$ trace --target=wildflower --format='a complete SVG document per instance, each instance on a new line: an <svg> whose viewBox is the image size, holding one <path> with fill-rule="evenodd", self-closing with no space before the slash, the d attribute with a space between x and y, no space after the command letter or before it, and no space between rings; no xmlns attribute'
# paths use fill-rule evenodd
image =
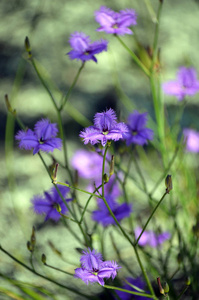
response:
<svg viewBox="0 0 199 300"><path fill-rule="evenodd" d="M184 129L183 131L186 144L186 150L190 152L195 152L195 153L199 152L199 132L192 129Z"/></svg>
<svg viewBox="0 0 199 300"><path fill-rule="evenodd" d="M95 55L104 51L107 51L107 47L108 41L100 39L102 40L99 41L91 42L89 36L87 36L82 32L74 32L71 36L69 42L71 46L72 50L66 54L70 55L69 56L71 60L75 59L83 61L94 60L92 61L97 62Z"/></svg>
<svg viewBox="0 0 199 300"><path fill-rule="evenodd" d="M184 99L186 95L191 96L195 95L199 90L199 80L198 82L197 77L196 70L193 68L180 67L178 72L177 75L177 79L172 81L169 81L163 84L163 89L166 94L173 95L177 97L179 101L183 100Z"/></svg>
<svg viewBox="0 0 199 300"><path fill-rule="evenodd" d="M91 250L89 247L88 250L84 251L82 256L80 260L82 266L79 268L75 269L75 277L78 278L82 279L86 284L91 283L97 282L101 285L103 286L104 284L104 279L107 278L107 279L111 277L113 279L115 278L117 274L117 270L122 267L118 266L116 262L112 261L104 261L103 262L101 253L97 253L97 251L95 250Z"/></svg>
<svg viewBox="0 0 199 300"><path fill-rule="evenodd" d="M48 192L44 192L44 195L37 195L33 197L32 202L33 206L32 207L33 209L36 214L45 214L45 220L46 222L49 218L55 221L58 221L61 217L57 210L61 209L61 214L65 214L67 210L67 208L64 203L57 191L55 187L54 187ZM64 198L68 193L70 189L68 187L64 186L59 186L60 193L61 193ZM71 198L69 199L65 199L67 202L72 200Z"/></svg>
<svg viewBox="0 0 199 300"><path fill-rule="evenodd" d="M126 137L126 141L127 145L130 145L132 143L137 144L143 146L143 145L148 143L148 140L152 140L154 134L152 129L146 128L147 118L147 113L139 113L138 111L134 111L133 113L129 115L127 125L129 129L129 132Z"/></svg>
<svg viewBox="0 0 199 300"><path fill-rule="evenodd" d="M35 124L34 131L33 131L29 129L27 131L21 130L19 131L15 137L19 142L19 147L26 150L30 150L33 149L33 155L37 153L41 150L45 152L53 152L55 148L56 149L61 149L62 145L62 141L60 138L56 138L56 137L58 130L55 123L50 123L49 119L42 119Z"/></svg>
<svg viewBox="0 0 199 300"><path fill-rule="evenodd" d="M139 240L138 244L143 247L148 245L149 246L153 248L154 248L160 245L165 241L169 239L171 235L170 234L169 232L164 232L160 234L156 234L151 230L149 231L144 231L144 232ZM142 228L138 227L135 230L135 235L136 239L137 239L142 231Z"/></svg>
<svg viewBox="0 0 199 300"><path fill-rule="evenodd" d="M132 29L131 31L128 27L132 25L136 25L137 24L136 20L137 16L136 12L132 9L121 10L120 12L116 12L104 6L102 6L99 11L95 11L95 18L97 22L101 25L97 30L98 31L104 31L109 34L115 34L120 35L129 34L133 34Z"/></svg>
<svg viewBox="0 0 199 300"><path fill-rule="evenodd" d="M120 204L116 202L112 195L108 195L107 197L106 195L106 200L115 216L118 222L119 222L123 219L129 217L132 211L132 206L131 204L125 203ZM109 225L116 224L115 221L111 215L103 200L102 199L98 199L98 205L99 209L92 212L92 219L97 222L100 223L105 227Z"/></svg>
<svg viewBox="0 0 199 300"><path fill-rule="evenodd" d="M102 173L102 169L103 157L98 154L98 153L85 150L81 150L83 149L76 151L72 159L72 164L73 168L77 170L80 177L87 179L92 179L97 180L101 179Z"/></svg>
<svg viewBox="0 0 199 300"><path fill-rule="evenodd" d="M113 109L109 109L104 112L100 113L96 113L94 119L94 126L90 126L86 128L82 131L80 133L80 137L84 139L84 144L88 144L89 142L93 145L97 143L101 142L102 146L105 146L108 140L112 140L117 141L120 139L124 139L128 131L126 124L122 123L117 123L116 118L116 114L114 110Z"/></svg>
<svg viewBox="0 0 199 300"><path fill-rule="evenodd" d="M140 289L140 291L135 289L128 284L126 282L122 287L122 288L127 290L132 291L143 293L144 293L144 290L146 286L141 277L134 278L128 277L126 279L130 284L135 286ZM121 300L129 300L133 299L138 300L145 300L150 299L147 297L134 295L120 291L116 291L117 295L119 296ZM141 291L142 289L143 291Z"/></svg>

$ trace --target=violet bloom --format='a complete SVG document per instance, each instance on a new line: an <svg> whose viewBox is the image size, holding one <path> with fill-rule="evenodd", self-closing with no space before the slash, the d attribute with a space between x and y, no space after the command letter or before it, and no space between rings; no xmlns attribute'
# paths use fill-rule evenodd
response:
<svg viewBox="0 0 199 300"><path fill-rule="evenodd" d="M158 234L154 233L152 230L148 231L145 230L138 242L139 245L144 247L145 246L149 246L153 248L155 248L160 245L165 241L169 239L171 236L172 235L168 232L162 232L164 233ZM141 227L137 227L135 230L135 235L136 239L137 239L142 231L142 229Z"/></svg>
<svg viewBox="0 0 199 300"><path fill-rule="evenodd" d="M105 146L108 140L112 140L117 141L120 139L124 139L125 138L128 131L127 125L125 123L121 122L122 123L117 123L116 119L116 114L114 110L113 109L109 109L104 112L100 113L96 113L94 119L94 126L90 126L84 129L85 130L80 132L80 137L84 139L84 144L88 144L89 142L93 145L97 143L101 142L102 146Z"/></svg>
<svg viewBox="0 0 199 300"><path fill-rule="evenodd" d="M51 219L55 221L58 221L61 217L57 210L58 207L62 208L61 209L61 214L65 214L67 210L67 208L65 204L58 193L55 187L51 187L53 188L48 192L44 192L44 195L37 195L33 197L32 202L33 206L32 207L35 213L38 214L42 214L46 215L45 218L45 222L49 219ZM63 197L65 198L68 193L70 190L68 187L64 186L59 186L59 189ZM64 200L68 202L72 200L73 199L69 198Z"/></svg>
<svg viewBox="0 0 199 300"><path fill-rule="evenodd" d="M100 223L101 223L101 225L105 227L110 225L114 225L116 224L114 220L104 202L102 199L98 199L98 205L99 209L92 212L92 219L97 222ZM119 222L123 219L129 217L132 211L132 205L130 204L124 203L120 204L116 202L116 200L110 195L106 197L106 201L108 202L109 206L114 214L118 222Z"/></svg>
<svg viewBox="0 0 199 300"><path fill-rule="evenodd" d="M95 18L97 22L101 25L97 30L98 31L104 31L109 34L115 34L120 35L129 34L133 34L132 30L131 30L127 27L137 24L136 19L137 19L137 15L135 11L136 10L131 9L121 10L120 12L116 12L104 6L102 6L99 11L95 11Z"/></svg>
<svg viewBox="0 0 199 300"><path fill-rule="evenodd" d="M177 97L179 101L180 101L184 99L186 95L191 96L195 95L199 90L199 82L197 79L197 74L195 69L191 68L181 67L178 72L177 75L177 79L172 81L169 81L163 84L163 89L166 94L173 95Z"/></svg>
<svg viewBox="0 0 199 300"><path fill-rule="evenodd" d="M189 152L195 152L195 153L199 152L199 132L196 131L192 129L184 129L183 131L186 144L186 150Z"/></svg>
<svg viewBox="0 0 199 300"><path fill-rule="evenodd" d="M139 113L138 111L134 111L133 113L129 115L127 124L129 129L129 132L126 137L126 142L128 146L133 143L136 144L143 146L143 145L148 143L148 140L152 140L154 135L153 130L146 128L147 118L147 112L145 113Z"/></svg>
<svg viewBox="0 0 199 300"><path fill-rule="evenodd" d="M82 266L79 268L75 269L75 277L78 278L82 279L86 284L91 283L97 282L101 285L103 286L104 284L104 279L107 278L107 279L111 277L113 279L115 278L117 274L117 270L122 267L118 266L116 262L112 261L104 261L103 262L101 253L97 253L97 251L95 250L91 250L89 247L88 250L84 251L82 256L80 260Z"/></svg>
<svg viewBox="0 0 199 300"><path fill-rule="evenodd" d="M72 164L73 168L77 170L79 176L86 179L90 179L97 180L101 179L102 173L102 169L103 157L97 153L81 149L81 150L76 151L72 159Z"/></svg>
<svg viewBox="0 0 199 300"><path fill-rule="evenodd" d="M83 61L94 60L92 61L97 62L95 55L104 51L107 51L107 47L108 41L104 40L97 41L93 42L91 42L89 36L87 36L82 32L74 32L71 36L69 42L71 46L72 50L66 54L70 55L69 56L71 60L75 59Z"/></svg>
<svg viewBox="0 0 199 300"><path fill-rule="evenodd" d="M127 290L132 291L143 293L144 293L144 290L146 288L146 284L145 283L142 279L141 277L134 278L128 277L125 279L131 284L137 287L142 290L143 290L143 292L137 290L132 287L126 283L122 286L122 288ZM116 291L117 295L119 296L121 300L132 300L130 299L139 300L148 300L149 298L147 297L134 295L120 291Z"/></svg>
<svg viewBox="0 0 199 300"><path fill-rule="evenodd" d="M62 145L62 141L60 138L56 138L56 136L58 132L57 125L54 123L50 123L49 119L42 119L35 124L34 131L33 131L29 129L26 131L24 130L20 130L15 137L19 142L19 147L26 150L30 150L33 149L33 155L37 153L41 150L45 152L53 152L55 148L56 149L61 149Z"/></svg>

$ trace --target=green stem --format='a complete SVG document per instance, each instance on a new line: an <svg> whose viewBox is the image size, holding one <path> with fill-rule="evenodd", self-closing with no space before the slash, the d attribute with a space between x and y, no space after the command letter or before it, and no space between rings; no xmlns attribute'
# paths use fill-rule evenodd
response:
<svg viewBox="0 0 199 300"><path fill-rule="evenodd" d="M62 111L66 103L69 98L72 91L78 79L83 68L84 68L85 62L83 62L77 73L73 82L65 96L61 105L59 109L59 111Z"/></svg>
<svg viewBox="0 0 199 300"><path fill-rule="evenodd" d="M185 286L184 288L176 300L179 300L184 293L186 292L189 287L190 286Z"/></svg>
<svg viewBox="0 0 199 300"><path fill-rule="evenodd" d="M162 202L165 197L168 193L167 190L159 201L151 214L143 228L143 229L136 241L135 245L136 247L140 239L146 228L153 216L156 211Z"/></svg>
<svg viewBox="0 0 199 300"><path fill-rule="evenodd" d="M77 190L86 194L88 194L94 196L98 198L103 198L101 196L87 191L81 189L73 186L71 186L68 184L62 182L58 182L58 181L55 183L61 185L66 186L72 189Z"/></svg>
<svg viewBox="0 0 199 300"><path fill-rule="evenodd" d="M103 159L102 172L102 197L104 197L104 173L105 169L106 155L110 145L109 144L107 145L106 146L104 153Z"/></svg>
<svg viewBox="0 0 199 300"><path fill-rule="evenodd" d="M128 52L130 54L134 61L147 76L148 77L150 76L150 72L149 71L139 59L135 54L134 52L129 49L129 48L122 40L118 35L115 35L118 40L122 45Z"/></svg>
<svg viewBox="0 0 199 300"><path fill-rule="evenodd" d="M44 265L50 268L58 271L66 274L72 276L74 276L74 274L68 272L63 270L50 265L46 263L44 263Z"/></svg>
<svg viewBox="0 0 199 300"><path fill-rule="evenodd" d="M20 261L12 255L7 251L0 245L0 251L4 252L4 253L17 263L24 267L24 268L28 270L34 274L36 275L61 287L77 294L86 298L87 299L93 299L93 297L84 294L80 292L76 289L63 285L57 282L52 279L41 274L31 268L22 262Z"/></svg>
<svg viewBox="0 0 199 300"><path fill-rule="evenodd" d="M145 293L141 293L128 290L120 288L113 286L109 286L105 285L102 287L109 289L116 290L131 294L141 296L148 298L157 299L156 297Z"/></svg>

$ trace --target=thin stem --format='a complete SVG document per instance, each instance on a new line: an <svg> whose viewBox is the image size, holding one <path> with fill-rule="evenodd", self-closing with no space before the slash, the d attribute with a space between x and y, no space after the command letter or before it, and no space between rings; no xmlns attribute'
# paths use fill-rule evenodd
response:
<svg viewBox="0 0 199 300"><path fill-rule="evenodd" d="M50 268L58 271L66 274L72 276L74 276L74 274L68 272L58 268L50 265L46 263L44 263L44 266L46 266Z"/></svg>
<svg viewBox="0 0 199 300"><path fill-rule="evenodd" d="M83 62L77 73L73 82L65 96L61 105L59 109L59 111L62 111L66 103L69 98L72 91L78 79L83 68L84 68L85 62Z"/></svg>
<svg viewBox="0 0 199 300"><path fill-rule="evenodd" d="M147 76L148 77L150 76L150 72L149 71L139 59L135 54L134 52L129 49L129 48L122 40L118 35L115 35L118 40L122 45L128 52L130 54L134 61Z"/></svg>
<svg viewBox="0 0 199 300"><path fill-rule="evenodd" d="M60 185L66 186L72 189L77 190L86 194L88 194L94 196L98 198L102 198L102 197L96 194L86 191L76 187L70 185L62 182L55 182Z"/></svg>
<svg viewBox="0 0 199 300"><path fill-rule="evenodd" d="M102 197L104 197L104 174L105 168L106 156L109 146L110 145L106 145L106 147L104 153L103 159L102 172Z"/></svg>
<svg viewBox="0 0 199 300"><path fill-rule="evenodd" d="M135 243L135 245L136 247L140 239L146 228L153 216L156 211L162 202L165 197L168 193L167 190L159 201L158 203L149 217L145 225L144 226L142 231L137 239Z"/></svg>
<svg viewBox="0 0 199 300"><path fill-rule="evenodd" d="M184 293L186 292L189 287L190 286L185 286L184 288L176 300L179 300Z"/></svg>
<svg viewBox="0 0 199 300"><path fill-rule="evenodd" d="M141 296L148 298L157 299L157 298L151 295L145 293L141 293L128 290L121 288L120 288L113 286L109 286L105 285L102 287L109 289L116 290L131 294Z"/></svg>
<svg viewBox="0 0 199 300"><path fill-rule="evenodd" d="M82 293L77 290L59 283L50 278L43 275L34 270L22 262L20 261L12 255L7 251L0 245L0 250L3 252L17 263L24 267L24 268L28 270L34 274L51 282L63 288L75 293L84 297L87 299L93 299L93 297L86 295Z"/></svg>

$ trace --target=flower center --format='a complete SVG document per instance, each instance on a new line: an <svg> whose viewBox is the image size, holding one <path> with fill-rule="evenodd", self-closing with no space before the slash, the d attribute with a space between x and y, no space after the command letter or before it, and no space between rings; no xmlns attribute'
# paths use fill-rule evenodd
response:
<svg viewBox="0 0 199 300"><path fill-rule="evenodd" d="M39 139L39 143L41 144L45 144L43 143L45 142L42 137Z"/></svg>

